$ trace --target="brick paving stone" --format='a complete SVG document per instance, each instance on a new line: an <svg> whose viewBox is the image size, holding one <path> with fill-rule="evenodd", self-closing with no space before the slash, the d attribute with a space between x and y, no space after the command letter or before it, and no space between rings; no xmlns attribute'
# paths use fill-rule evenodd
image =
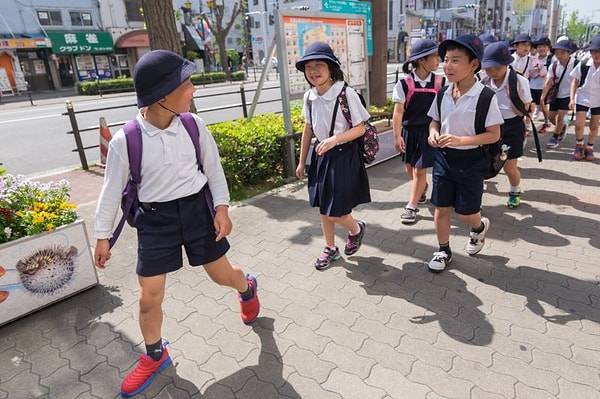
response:
<svg viewBox="0 0 600 399"><path fill-rule="evenodd" d="M371 369L376 363L376 360L358 355L355 351L343 345L333 342L329 342L319 357L322 359L333 363L337 363L340 370L344 372L354 374L364 380L370 373Z"/></svg>
<svg viewBox="0 0 600 399"><path fill-rule="evenodd" d="M327 337L338 343L355 351L359 349L368 337L368 334L354 331L344 326L326 319L316 331L314 332L320 335Z"/></svg>
<svg viewBox="0 0 600 399"><path fill-rule="evenodd" d="M491 371L496 372L500 374L513 376L519 381L531 387L541 389L555 395L559 393L558 380L561 378L556 373L551 371L540 369L518 359L509 357L496 352L493 356L493 363L491 367Z"/></svg>
<svg viewBox="0 0 600 399"><path fill-rule="evenodd" d="M409 336L403 336L399 345L395 349L404 353L410 353L416 357L419 361L439 367L447 372L452 368L453 360L457 356L454 352L437 348L435 345L428 345L427 342L413 338Z"/></svg>
<svg viewBox="0 0 600 399"><path fill-rule="evenodd" d="M25 361L31 364L31 372L39 375L43 378L47 377L55 372L56 370L61 368L68 364L68 360L60 356L60 350L53 348L49 345L47 345L31 353L27 353L24 357Z"/></svg>
<svg viewBox="0 0 600 399"><path fill-rule="evenodd" d="M370 386L367 384L360 378L354 374L344 372L336 368L331 373L328 379L323 385L324 388L341 394L344 399L382 398L387 394L383 389Z"/></svg>
<svg viewBox="0 0 600 399"><path fill-rule="evenodd" d="M25 399L42 397L50 393L50 389L46 386L42 385L40 381L40 376L36 374L27 372L20 372L20 373L9 379L6 382L2 381L2 389L6 390L9 394L8 397L11 399Z"/></svg>
<svg viewBox="0 0 600 399"><path fill-rule="evenodd" d="M407 379L404 374L395 370L386 368L376 364L371 371L370 375L364 380L367 385L380 387L388 393L390 398L399 398L424 399L430 397L431 389L426 385L415 383Z"/></svg>
<svg viewBox="0 0 600 399"><path fill-rule="evenodd" d="M414 363L410 374L406 377L411 381L428 386L439 395L448 398L465 398L469 397L471 389L475 386L469 381L462 378L453 377L445 371L438 367L418 361Z"/></svg>
<svg viewBox="0 0 600 399"><path fill-rule="evenodd" d="M69 366L82 374L86 374L95 367L102 363L106 363L107 359L106 356L99 355L97 351L99 348L92 345L81 342L60 354L69 360Z"/></svg>
<svg viewBox="0 0 600 399"><path fill-rule="evenodd" d="M51 398L75 398L85 393L89 395L90 387L88 384L84 383L79 380L80 374L78 371L71 369L69 366L65 365L54 371L52 373L41 379L40 383L41 385L51 387L49 391Z"/></svg>
<svg viewBox="0 0 600 399"><path fill-rule="evenodd" d="M0 383L4 384L6 382L12 380L16 376L22 373L27 370L31 370L31 364L24 360L24 355L22 352L18 351L13 348L10 348L0 353Z"/></svg>
<svg viewBox="0 0 600 399"><path fill-rule="evenodd" d="M310 351L299 348L296 346L291 346L284 354L286 360L285 363L297 370L300 375L314 380L321 384L328 379L329 374L336 366L335 364L322 359Z"/></svg>
<svg viewBox="0 0 600 399"><path fill-rule="evenodd" d="M561 399L576 398L596 399L600 398L600 394L598 391L598 385L577 384L562 378L559 381L560 393L556 396Z"/></svg>
<svg viewBox="0 0 600 399"><path fill-rule="evenodd" d="M514 386L518 379L511 376L495 373L488 368L477 362L472 362L456 357L453 362L452 368L449 372L450 375L470 381L483 391L488 392L510 398L514 397Z"/></svg>
<svg viewBox="0 0 600 399"><path fill-rule="evenodd" d="M571 360L556 354L548 353L538 349L534 349L532 352L533 357L532 366L543 370L547 370L556 374L560 374L561 378L578 384L587 385L596 388L600 388L600 376L597 368L572 362Z"/></svg>

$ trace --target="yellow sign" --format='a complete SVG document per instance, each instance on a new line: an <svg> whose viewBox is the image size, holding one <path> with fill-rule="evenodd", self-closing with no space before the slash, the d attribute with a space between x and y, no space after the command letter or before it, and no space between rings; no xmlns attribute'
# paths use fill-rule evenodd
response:
<svg viewBox="0 0 600 399"><path fill-rule="evenodd" d="M0 41L0 49L14 49L37 48L43 48L50 47L50 41L46 38L22 38L16 39L6 38L2 38Z"/></svg>

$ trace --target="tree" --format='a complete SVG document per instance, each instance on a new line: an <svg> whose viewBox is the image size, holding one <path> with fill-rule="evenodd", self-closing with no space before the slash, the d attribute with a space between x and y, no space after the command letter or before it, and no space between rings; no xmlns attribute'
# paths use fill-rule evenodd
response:
<svg viewBox="0 0 600 399"><path fill-rule="evenodd" d="M143 12L149 37L150 47L152 50L159 49L164 49L169 50L181 55L182 51L180 40L176 28L175 19L172 0L142 0L142 4Z"/></svg>
<svg viewBox="0 0 600 399"><path fill-rule="evenodd" d="M589 23L589 19L583 21L578 18L578 11L571 12L571 15L564 32L569 38L569 39L578 44L581 45L585 44L586 39L587 27Z"/></svg>
<svg viewBox="0 0 600 399"><path fill-rule="evenodd" d="M247 5L245 0L240 0L240 2L235 2L232 9L230 19L228 22L224 23L225 11L224 0L216 0L206 2L211 11L212 18L205 14L200 15L204 21L205 21L215 38L219 52L219 58L222 66L228 78L230 78L231 72L227 67L226 39L230 31L236 20L243 10L247 10ZM223 4L216 4L216 1L221 1Z"/></svg>

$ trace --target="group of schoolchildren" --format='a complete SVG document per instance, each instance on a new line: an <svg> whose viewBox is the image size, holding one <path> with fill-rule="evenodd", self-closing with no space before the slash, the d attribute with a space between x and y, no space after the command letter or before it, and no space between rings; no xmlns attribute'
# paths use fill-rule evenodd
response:
<svg viewBox="0 0 600 399"><path fill-rule="evenodd" d="M404 69L406 75L394 88L393 129L396 149L403 154L411 187L409 201L400 217L403 223L416 223L419 204L427 201L427 168L432 167L431 203L435 206L434 223L439 247L427 265L432 272L441 272L451 261L450 233L452 211L470 228L466 252L473 256L482 250L491 221L481 215L485 157L482 146L502 140L507 158L504 167L510 186L508 208L517 208L520 203L520 175L516 160L522 156L527 129L523 112L512 104L516 94L508 92L511 69L517 71L517 96L525 107L535 103L535 111L557 127L551 140L561 140L562 116L572 109L576 111L576 140L575 159L593 160L593 146L600 120L600 35L594 38L588 48L592 58L578 63L570 56L575 49L571 41L559 41L553 48L556 61L546 63L550 43L545 39L536 42L538 56L529 55L532 40L520 35L511 43L515 50L513 56L508 44L473 35L464 35L437 45L428 39L415 43ZM191 266L202 266L213 281L237 291L242 321L248 325L257 319L260 310L257 279L231 264L226 256L232 224L228 215L229 195L216 144L202 119L194 115L191 119L197 128L188 130L187 114L195 90L190 78L196 67L176 53L156 49L144 55L135 66L133 77L139 108L134 124L141 141L141 180L137 185L139 204L135 217L138 241L139 322L146 349L135 368L126 376L121 388L122 396L129 397L143 391L171 361L162 334L163 307L167 274L183 267L182 247ZM327 43L316 42L309 45L296 65L311 87L304 95L302 114L305 120L296 175L300 178L307 174L310 206L318 208L325 247L314 263L316 270L325 270L342 257L334 238L337 224L348 232L343 253L353 256L361 247L368 224L352 216L353 207L371 201L369 183L360 142L370 116L359 94L345 83L340 61ZM109 239L124 191L130 179L129 133L121 128L110 141L103 188L97 206L94 224L97 241L94 256L96 267L103 268L111 256ZM483 127L478 129L477 110L483 97L487 101ZM559 92L546 111L544 101L553 83L557 83ZM587 110L591 110L590 133L586 144L582 138ZM444 77L436 75L440 57L443 62ZM194 144L192 132L198 136L199 145Z"/></svg>

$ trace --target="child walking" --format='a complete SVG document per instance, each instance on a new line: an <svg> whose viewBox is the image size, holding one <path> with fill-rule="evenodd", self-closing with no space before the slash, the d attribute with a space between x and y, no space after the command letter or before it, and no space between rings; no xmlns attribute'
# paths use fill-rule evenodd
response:
<svg viewBox="0 0 600 399"><path fill-rule="evenodd" d="M302 136L299 164L296 170L297 178L303 178L309 149L313 134L316 138L308 172L308 189L310 206L319 208L322 231L325 239L325 246L323 252L316 260L314 265L317 270L326 270L332 262L341 258L340 252L335 243L335 225L338 224L348 231L344 254L349 255L355 254L360 248L366 229L366 223L352 217L352 209L360 204L371 202L368 177L359 147L354 140L362 135L365 130L364 122L368 120L370 115L363 105L357 93L345 83L338 59L329 45L323 42L314 42L307 47L304 54L296 64L296 68L303 73L311 88L305 93L302 114L306 121ZM347 100L347 105L353 126L349 125L341 109L345 104L343 97Z"/></svg>
<svg viewBox="0 0 600 399"><path fill-rule="evenodd" d="M572 78L570 74L575 66L576 60L570 55L575 51L576 45L566 38L557 42L553 48L555 56L557 60L552 62L549 68L545 85L542 92L542 100L549 105L549 117L550 121L555 127L555 131L546 144L546 147L552 149L557 148L566 135L566 129L565 118L570 109L570 94ZM558 85L557 94L555 99L548 99L546 98L550 90L553 85Z"/></svg>
<svg viewBox="0 0 600 399"><path fill-rule="evenodd" d="M581 160L594 161L594 156L593 149L598 133L600 117L600 35L596 35L592 39L586 50L590 52L591 57L580 62L571 73L573 80L571 84L570 105L570 109L575 109L576 113L575 131L576 137L576 144L573 156L575 160ZM591 114L589 128L588 141L584 145L584 134L586 115L590 110Z"/></svg>
<svg viewBox="0 0 600 399"><path fill-rule="evenodd" d="M181 269L183 263L181 247L185 248L189 264L193 266L203 265L209 277L218 284L234 288L238 292L242 321L248 325L258 317L259 307L256 278L231 265L226 256L230 246L226 238L232 230L232 224L228 214L229 192L216 145L203 120L193 114L193 122L198 125L201 153L199 166L191 139L179 115L188 112L195 88L189 78L196 71L195 64L167 50L154 50L141 57L134 68L133 77L139 111L135 121L142 139L141 173L143 177L138 187L139 206L135 217L138 245L137 274L140 287L139 302L139 322L147 353L141 356L138 364L126 377L121 386L121 395L127 397L135 395L145 389L157 375L172 362L162 337L163 310L162 304L165 293L166 274ZM103 186L97 206L94 224L97 241L94 256L95 265L102 270L111 256L109 241L124 189L130 176L130 169L126 136L121 128L110 141ZM210 204L205 192L210 189L213 200Z"/></svg>
<svg viewBox="0 0 600 399"><path fill-rule="evenodd" d="M544 117L544 122L538 132L541 133L546 133L550 125L548 107L542 104L541 97L542 91L545 83L549 67L552 61L552 55L549 53L551 45L551 41L546 37L545 37L533 42L537 52L537 57L541 67L538 75L530 78L530 86L531 94L534 105L533 120L537 120L540 114Z"/></svg>
<svg viewBox="0 0 600 399"><path fill-rule="evenodd" d="M433 102L428 114L432 119L430 126L428 143L435 148L432 175L433 186L431 202L435 206L434 223L439 246L428 265L430 272L442 272L453 258L450 244L451 214L453 208L461 221L471 227L470 236L466 250L469 255L475 255L482 250L490 224L489 219L481 216L481 205L483 190L485 156L481 145L498 142L500 135L500 126L503 120L495 95L491 95L489 110L485 119L486 132L475 134L475 117L477 104L483 90L490 90L474 78L479 69L484 50L481 40L476 36L467 34L452 40L446 40L439 45L439 53L444 63L443 68L450 85L441 94L441 106L438 110L437 101Z"/></svg>
<svg viewBox="0 0 600 399"><path fill-rule="evenodd" d="M510 186L507 204L508 208L517 208L520 204L521 190L520 186L521 176L518 166L518 158L523 155L523 141L525 137L525 129L524 116L512 102L511 95L517 94L525 110L529 110L532 100L529 82L525 77L510 70L509 66L513 60L508 45L504 42L491 43L485 50L481 65L485 70L488 78L482 82L495 92L504 123L502 127L502 144L508 146L507 159L503 167L508 179ZM517 80L517 93L510 93L509 79L512 73Z"/></svg>
<svg viewBox="0 0 600 399"><path fill-rule="evenodd" d="M438 46L432 41L425 38L416 42L412 47L410 56L407 62L403 64L403 72L408 76L398 81L395 86L393 92L394 109L393 116L393 127L396 151L404 153L405 169L411 184L409 201L400 217L402 224L411 224L417 222L418 205L426 203L427 183L427 169L433 165L433 149L427 142L431 118L426 114L435 98L437 92L443 83L443 76L434 73L439 67Z"/></svg>

